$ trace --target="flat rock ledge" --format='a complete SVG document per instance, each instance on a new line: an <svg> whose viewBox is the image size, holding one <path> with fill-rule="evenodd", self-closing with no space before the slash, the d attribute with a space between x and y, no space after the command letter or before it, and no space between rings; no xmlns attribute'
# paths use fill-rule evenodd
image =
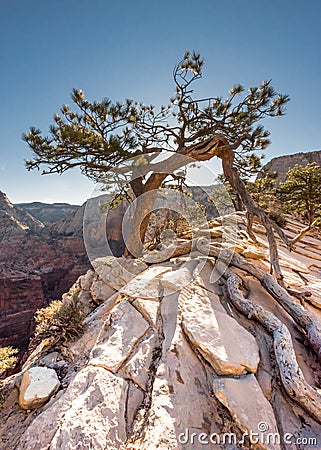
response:
<svg viewBox="0 0 321 450"><path fill-rule="evenodd" d="M226 313L213 308L209 298L196 290L185 296L182 306L183 310L182 314L183 318L182 325L185 333L192 344L211 365L218 375L232 375L236 376L248 373L256 373L260 359L258 346L254 337L233 318Z"/></svg>

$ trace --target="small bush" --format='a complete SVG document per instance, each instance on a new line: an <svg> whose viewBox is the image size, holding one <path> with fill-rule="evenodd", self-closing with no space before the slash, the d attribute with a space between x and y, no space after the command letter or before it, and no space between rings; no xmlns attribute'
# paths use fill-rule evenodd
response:
<svg viewBox="0 0 321 450"><path fill-rule="evenodd" d="M36 328L36 337L56 336L58 341L66 341L75 339L81 335L84 331L84 319L85 315L82 307L78 299L78 290L76 289L70 292L68 296L63 301L57 300L53 301L49 306L41 309L36 312L35 319L37 325Z"/></svg>
<svg viewBox="0 0 321 450"><path fill-rule="evenodd" d="M59 315L58 313L62 305L62 301L58 300L53 300L48 307L45 307L36 311L35 315L36 329L36 334L41 334L46 332L52 328L58 325L59 319L58 320Z"/></svg>
<svg viewBox="0 0 321 450"><path fill-rule="evenodd" d="M15 356L19 351L18 349L10 346L6 347L4 347L0 348L0 375L4 373L6 370L14 368L18 360L19 359Z"/></svg>

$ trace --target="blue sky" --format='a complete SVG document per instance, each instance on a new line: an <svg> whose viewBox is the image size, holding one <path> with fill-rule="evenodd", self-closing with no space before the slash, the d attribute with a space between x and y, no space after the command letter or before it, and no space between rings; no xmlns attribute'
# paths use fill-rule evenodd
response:
<svg viewBox="0 0 321 450"><path fill-rule="evenodd" d="M20 136L33 124L46 132L53 116L63 103L69 103L69 95L73 87L83 89L90 99L110 98L115 101L129 98L155 104L167 103L173 92L172 69L186 49L199 50L206 60L203 79L198 83L199 94L209 96L224 95L233 84L238 82L246 87L259 84L262 80L272 78L274 87L281 92L289 94L291 98L285 117L267 121L266 126L271 132L272 145L265 152L267 159L282 154L321 149L321 2L317 0L300 1L276 0L224 0L202 0L198 2L187 0L142 1L74 0L2 0L0 19L0 48L1 60L0 79L1 93L0 124L0 188L15 202L34 201L82 203L94 188L86 178L77 172L68 172L62 176L54 175L41 176L39 172L27 172L23 161L32 155Z"/></svg>

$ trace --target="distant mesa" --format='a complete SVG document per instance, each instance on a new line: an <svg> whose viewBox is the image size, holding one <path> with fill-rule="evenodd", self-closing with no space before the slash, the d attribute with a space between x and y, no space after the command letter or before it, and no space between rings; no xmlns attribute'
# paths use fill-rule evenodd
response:
<svg viewBox="0 0 321 450"><path fill-rule="evenodd" d="M302 152L290 155L281 156L274 158L266 164L263 168L267 168L271 172L277 172L276 184L278 185L285 180L287 171L293 168L297 164L303 167L307 166L310 163L316 162L321 167L321 150L316 150L318 151Z"/></svg>
<svg viewBox="0 0 321 450"><path fill-rule="evenodd" d="M78 205L73 205L66 203L58 203L50 204L39 202L33 202L29 203L23 203L14 205L24 210L41 222L46 225L52 224L64 218L70 214L76 211L79 207Z"/></svg>

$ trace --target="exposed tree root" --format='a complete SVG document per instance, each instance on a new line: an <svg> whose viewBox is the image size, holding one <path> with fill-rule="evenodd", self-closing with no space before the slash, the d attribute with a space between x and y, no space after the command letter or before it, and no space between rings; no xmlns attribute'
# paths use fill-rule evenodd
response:
<svg viewBox="0 0 321 450"><path fill-rule="evenodd" d="M314 227L317 222L317 219L316 219L309 225L301 230L295 237L290 240L291 245L293 245L299 241L301 239Z"/></svg>
<svg viewBox="0 0 321 450"><path fill-rule="evenodd" d="M227 281L227 286L230 298L234 306L243 314L259 322L273 337L274 351L280 374L283 385L288 395L298 404L312 417L321 424L321 395L312 387L307 383L301 370L297 362L291 336L287 327L272 313L268 311L261 306L244 297L240 289L242 282L241 278L229 269L225 270L225 265L223 265L224 276ZM219 262L217 268L219 271Z"/></svg>
<svg viewBox="0 0 321 450"><path fill-rule="evenodd" d="M259 280L263 286L278 302L303 330L306 334L306 338L316 353L321 362L321 323L313 313L308 310L302 305L293 299L287 291L287 290L280 286L272 275L268 274L264 270L257 267L248 261L243 257L232 250L219 248L212 245L208 245L208 241L201 238L196 243L198 249L205 254L218 258L222 261L226 262L226 269L228 264L244 270Z"/></svg>
<svg viewBox="0 0 321 450"><path fill-rule="evenodd" d="M243 270L252 275L260 281L262 285L269 293L285 310L302 330L307 340L317 355L321 362L321 322L315 315L292 297L286 289L280 286L273 276L262 269L249 262L248 260L232 250L223 248L217 243L210 245L208 239L204 238L196 238L198 239L183 242L172 249L168 248L166 250L169 254L168 258L182 256L195 250L209 257L217 258L224 263L226 269L231 265ZM154 262L166 261L165 253L159 261L152 261ZM153 262L148 260L148 255L146 255L145 262Z"/></svg>

